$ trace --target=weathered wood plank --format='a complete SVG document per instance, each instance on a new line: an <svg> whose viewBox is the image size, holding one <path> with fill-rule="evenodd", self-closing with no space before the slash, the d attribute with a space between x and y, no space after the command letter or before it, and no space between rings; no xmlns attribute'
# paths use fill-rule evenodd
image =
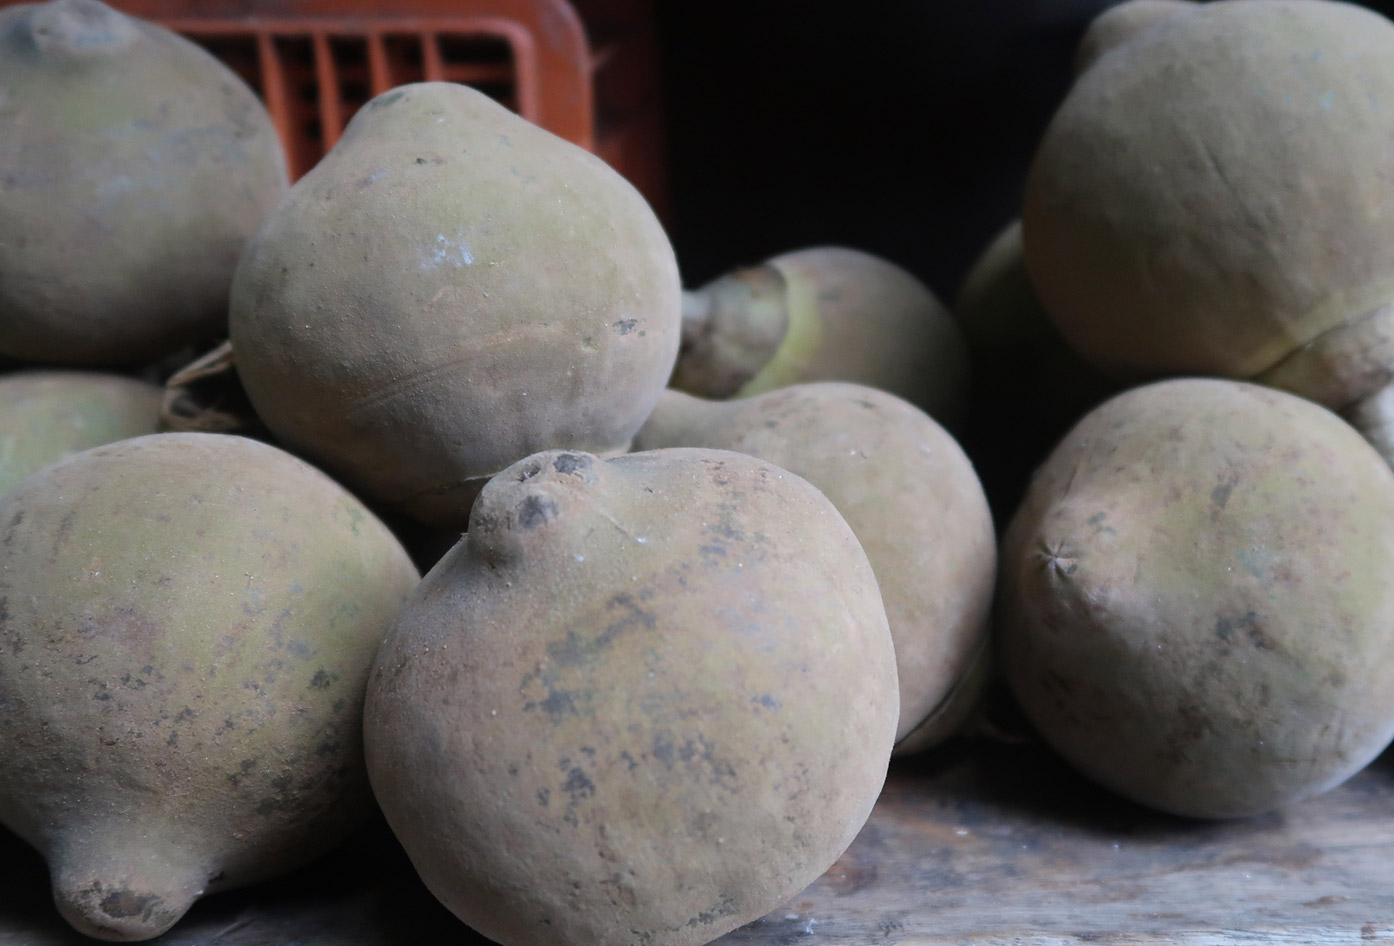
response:
<svg viewBox="0 0 1394 946"><path fill-rule="evenodd" d="M1394 757L1387 755L1344 786L1281 813L1236 822L1195 822L1154 813L1110 796L1076 777L1041 747L961 743L923 759L896 764L869 824L832 870L780 910L723 938L721 946L961 946L1224 946L1394 943ZM455 921L421 885L380 822L327 860L276 883L208 898L159 943L163 946L399 946L486 943ZM42 863L14 838L0 838L0 946L72 946L92 942L68 931L50 907Z"/></svg>
<svg viewBox="0 0 1394 946"><path fill-rule="evenodd" d="M868 826L838 865L783 911L730 935L730 946L779 943L1025 944L1049 946L1059 943L1364 943L1394 939L1394 764L1383 759L1338 790L1283 812L1240 822L1197 822L1161 815L1121 801L1084 782L1036 746L997 748L897 768Z"/></svg>

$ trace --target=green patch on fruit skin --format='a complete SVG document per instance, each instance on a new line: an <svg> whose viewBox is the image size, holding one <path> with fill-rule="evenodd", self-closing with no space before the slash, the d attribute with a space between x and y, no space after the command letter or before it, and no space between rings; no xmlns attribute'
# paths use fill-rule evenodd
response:
<svg viewBox="0 0 1394 946"><path fill-rule="evenodd" d="M1107 517L1107 512L1100 512L1088 518L1087 522L1093 529L1096 534L1106 534L1115 536L1118 534L1116 529L1109 525L1104 524Z"/></svg>
<svg viewBox="0 0 1394 946"><path fill-rule="evenodd" d="M376 97L369 103L375 108L386 108L402 100L407 94L406 90L395 90Z"/></svg>
<svg viewBox="0 0 1394 946"><path fill-rule="evenodd" d="M37 470L81 450L157 431L162 391L157 386L123 376L99 372L44 370L27 370L0 377L0 495Z"/></svg>
<svg viewBox="0 0 1394 946"><path fill-rule="evenodd" d="M821 348L824 334L819 306L816 301L797 294L790 286L787 302L788 323L784 338L771 360L736 392L735 397L748 397L802 381L816 379L810 372L811 363Z"/></svg>
<svg viewBox="0 0 1394 946"><path fill-rule="evenodd" d="M341 599L338 606L329 617L329 630L333 633L338 632L341 627L353 625L360 618L360 606L346 597ZM345 578L350 573L345 572Z"/></svg>
<svg viewBox="0 0 1394 946"><path fill-rule="evenodd" d="M1237 555L1245 571L1255 578L1265 582L1270 582L1274 581L1273 567L1277 557L1272 549L1264 545L1254 545L1246 548L1241 548L1237 551Z"/></svg>
<svg viewBox="0 0 1394 946"><path fill-rule="evenodd" d="M364 510L354 504L345 506L349 519L348 524L351 531L355 536L359 535L359 527L365 518Z"/></svg>

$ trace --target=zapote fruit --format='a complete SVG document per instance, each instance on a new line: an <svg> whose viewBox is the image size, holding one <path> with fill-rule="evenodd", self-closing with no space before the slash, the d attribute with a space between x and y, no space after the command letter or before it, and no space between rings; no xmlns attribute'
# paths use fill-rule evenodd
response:
<svg viewBox="0 0 1394 946"><path fill-rule="evenodd" d="M133 364L148 361L226 332L228 287L244 244L288 187L284 154L267 110L241 79L204 49L164 28L123 14L94 0L54 0L0 8L0 300L0 354L27 361L69 364Z"/></svg>
<svg viewBox="0 0 1394 946"><path fill-rule="evenodd" d="M973 466L952 436L924 412L894 395L859 384L822 382L796 385L738 400L714 401L667 390L634 441L637 451L678 446L731 450L754 456L801 476L824 493L850 525L872 565L883 600L896 653L900 698L896 754L904 754L935 745L956 732L975 709L990 672L989 616L996 573L996 542L991 512Z"/></svg>
<svg viewBox="0 0 1394 946"><path fill-rule="evenodd" d="M1343 781L1373 759L1394 737L1394 599L1394 473L1352 427L1313 402L1273 389L1227 380L1182 379L1141 386L1107 401L1080 421L1043 465L1003 539L998 634L1003 671L1027 716L1048 742L1085 774L1136 801L1177 814L1208 817L1254 815L1314 795Z"/></svg>
<svg viewBox="0 0 1394 946"><path fill-rule="evenodd" d="M1087 411L1123 387L1077 354L1063 339L1036 297L1024 260L1020 218L1010 221L986 245L965 276L954 303L953 313L968 342L975 391L965 432L965 448L983 463L982 476L993 485L990 495L995 507L1014 509L1034 468L1070 426Z"/></svg>
<svg viewBox="0 0 1394 946"><path fill-rule="evenodd" d="M1040 300L1070 344L1091 362L1121 379L1133 381L1174 374L1201 374L1253 380L1314 399L1353 420L1390 460L1394 450L1394 199L1394 24L1370 9L1328 0L1217 0L1176 8L1136 31L1081 72L1042 138L1027 181L1023 214L1025 259Z"/></svg>
<svg viewBox="0 0 1394 946"><path fill-rule="evenodd" d="M0 495L43 467L82 450L158 431L163 389L145 381L117 374L93 371L34 369L0 375Z"/></svg>
<svg viewBox="0 0 1394 946"><path fill-rule="evenodd" d="M882 388L914 404L950 427L962 418L967 396L968 354L961 334L948 310L919 278L887 259L850 247L818 246L782 253L756 266L736 270L683 295L682 346L670 386L697 396L715 399L750 396L799 382L846 381Z"/></svg>
<svg viewBox="0 0 1394 946"><path fill-rule="evenodd" d="M129 439L75 454L27 479L0 498L0 744L0 822L36 847L48 861L57 908L75 928L93 937L121 941L149 939L168 929L204 893L259 881L303 863L337 843L371 808L362 757L361 710L369 667L386 628L419 578L397 541L356 499L317 470L270 445L227 435L163 433Z"/></svg>
<svg viewBox="0 0 1394 946"><path fill-rule="evenodd" d="M598 158L528 122L476 90L452 82L405 85L376 96L357 113L334 148L292 188L248 246L231 288L230 333L238 374L257 414L282 445L311 459L371 499L440 527L463 525L482 482L524 456L553 447L612 454L624 451L666 384L679 344L681 287L671 245L650 208L634 188Z"/></svg>
<svg viewBox="0 0 1394 946"><path fill-rule="evenodd" d="M1052 438L1063 432L1060 423L1076 421L1084 412L1120 389L1118 384L1082 358L1063 340L1036 296L1025 265L1021 222L1018 218L1005 225L984 248L967 273L954 303L954 315L968 342L975 379L982 388L992 389L983 395L1011 401L1017 408L1051 429Z"/></svg>
<svg viewBox="0 0 1394 946"><path fill-rule="evenodd" d="M581 452L547 451L522 460L494 477L479 495L464 539L424 578L378 652L365 709L365 740L372 787L389 822L429 889L464 922L503 946L641 943L656 946L702 944L775 908L826 870L858 833L881 789L896 731L898 702L893 645L871 567L850 528L820 491L791 473L746 455L714 450L654 450L605 460Z"/></svg>

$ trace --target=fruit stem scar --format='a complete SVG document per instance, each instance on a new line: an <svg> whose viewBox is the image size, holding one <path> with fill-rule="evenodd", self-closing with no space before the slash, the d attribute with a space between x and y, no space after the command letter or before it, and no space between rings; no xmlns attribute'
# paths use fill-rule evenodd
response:
<svg viewBox="0 0 1394 946"><path fill-rule="evenodd" d="M1042 541L1039 546L1038 557L1057 577L1066 577L1071 575L1077 570L1077 564L1072 553L1063 541L1052 544Z"/></svg>

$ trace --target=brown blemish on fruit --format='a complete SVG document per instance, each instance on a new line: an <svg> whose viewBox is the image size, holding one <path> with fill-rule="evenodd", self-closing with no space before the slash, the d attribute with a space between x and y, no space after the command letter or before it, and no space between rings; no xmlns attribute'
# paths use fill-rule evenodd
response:
<svg viewBox="0 0 1394 946"><path fill-rule="evenodd" d="M612 644L617 637L626 631L637 628L652 630L656 628L657 618L653 612L646 610L628 594L619 594L607 601L607 610L619 609L625 613L613 620L597 635L587 638L569 629L564 640L547 644L547 652L550 658L565 666L581 666L594 659Z"/></svg>
<svg viewBox="0 0 1394 946"><path fill-rule="evenodd" d="M1256 613L1251 610L1238 617L1229 618L1221 616L1216 621L1214 629L1215 636L1225 643L1233 643L1237 641L1239 632L1254 647L1261 650L1272 650L1276 645L1269 635L1265 633Z"/></svg>
<svg viewBox="0 0 1394 946"><path fill-rule="evenodd" d="M593 466L592 459L589 455L566 454L559 454L553 461L553 467L559 474L578 474L579 471L588 470Z"/></svg>
<svg viewBox="0 0 1394 946"><path fill-rule="evenodd" d="M651 756L670 771L696 761L702 763L708 774L712 784L731 790L736 785L737 771L732 764L717 754L713 745L700 733L680 740L669 731L657 731L652 736Z"/></svg>
<svg viewBox="0 0 1394 946"><path fill-rule="evenodd" d="M560 788L575 802L593 796L596 789L595 784L582 768L573 765L567 772L567 778ZM564 759L564 764L569 761Z"/></svg>
<svg viewBox="0 0 1394 946"><path fill-rule="evenodd" d="M546 714L554 725L559 724L568 716L579 715L581 711L579 704L584 701L585 695L579 691L559 689L555 675L546 671L539 664L523 678L519 686L519 694L528 695L529 691L536 691L539 687L546 693L540 698L529 699L522 707L525 712L540 710Z"/></svg>
<svg viewBox="0 0 1394 946"><path fill-rule="evenodd" d="M1211 520L1215 521L1224 509L1232 491L1239 481L1237 474L1231 473L1212 489L1210 496L1211 502L1214 507L1211 512Z"/></svg>
<svg viewBox="0 0 1394 946"><path fill-rule="evenodd" d="M124 887L108 894L98 902L99 909L110 917L122 919L138 916L147 921L163 901L160 897L153 895L137 895Z"/></svg>
<svg viewBox="0 0 1394 946"><path fill-rule="evenodd" d="M734 898L726 897L710 910L703 911L687 921L685 927L692 928L703 926L707 926L724 918L732 915L738 910Z"/></svg>
<svg viewBox="0 0 1394 946"><path fill-rule="evenodd" d="M561 513L561 507L553 498L544 494L534 493L526 496L520 504L518 510L518 525L525 530L533 530L556 518Z"/></svg>

